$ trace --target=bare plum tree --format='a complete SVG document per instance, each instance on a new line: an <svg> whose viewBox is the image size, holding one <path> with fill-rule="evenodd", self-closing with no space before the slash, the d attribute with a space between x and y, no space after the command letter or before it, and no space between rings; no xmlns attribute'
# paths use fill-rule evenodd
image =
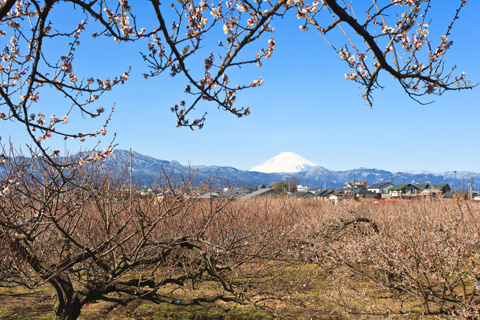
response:
<svg viewBox="0 0 480 320"><path fill-rule="evenodd" d="M133 186L125 179L94 163L77 166L61 177L56 167L51 166L44 158L8 157L8 162L3 165L3 174L15 177L9 190L3 190L0 205L0 248L3 254L0 260L0 287L24 286L32 289L47 285L52 288L53 306L53 319L76 319L85 305L101 300L124 304L139 298L158 303L169 303L175 305L208 305L219 301L240 303L265 308L266 298L279 293L274 290L266 291L269 282L281 280L280 274L286 266L275 261L288 261L282 254L293 224L294 216L285 214L285 208L271 208L264 203L233 202L227 198L214 201L199 200L198 195L203 189L193 186L193 177L178 183L168 179L158 186L160 197L145 197L130 191ZM76 162L71 159L57 159L66 163ZM254 210L258 213L252 216L249 210ZM201 284L208 283L208 291Z"/></svg>

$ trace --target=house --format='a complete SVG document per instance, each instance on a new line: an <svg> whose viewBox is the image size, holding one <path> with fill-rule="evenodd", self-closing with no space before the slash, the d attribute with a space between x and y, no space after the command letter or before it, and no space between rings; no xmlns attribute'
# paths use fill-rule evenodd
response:
<svg viewBox="0 0 480 320"><path fill-rule="evenodd" d="M363 188L358 189L360 190L355 190L355 194L356 198L362 198L375 199L379 199L381 198L380 194L367 190L369 189Z"/></svg>
<svg viewBox="0 0 480 320"><path fill-rule="evenodd" d="M354 192L356 193L360 192L361 189L366 190L366 186L354 184L356 185L354 186L347 184L347 186L341 189L337 190L339 192L348 193L350 194Z"/></svg>
<svg viewBox="0 0 480 320"><path fill-rule="evenodd" d="M307 192L309 191L309 187L308 186L298 185L296 187L296 191L299 192Z"/></svg>
<svg viewBox="0 0 480 320"><path fill-rule="evenodd" d="M355 186L357 187L346 187L340 190L337 191L343 193L346 195L351 195L353 198L353 194L355 194L355 198L369 198L373 199L375 198L379 198L376 193L373 192L368 190L362 186L363 187L359 187Z"/></svg>
<svg viewBox="0 0 480 320"><path fill-rule="evenodd" d="M437 190L443 194L447 193L447 192L451 191L451 190L450 186L446 183L441 183L433 186L435 190Z"/></svg>
<svg viewBox="0 0 480 320"><path fill-rule="evenodd" d="M389 191L388 189L390 198L410 198L418 196L418 189L417 187L413 185L408 183L409 184L400 184L390 188Z"/></svg>
<svg viewBox="0 0 480 320"><path fill-rule="evenodd" d="M336 192L331 193L328 197L333 203L338 203L336 202L344 200L348 199L353 200L353 194L348 194L336 191Z"/></svg>
<svg viewBox="0 0 480 320"><path fill-rule="evenodd" d="M426 188L422 190L421 190L420 194L426 199L431 199L441 197L451 197L451 189L449 185L445 183L441 183L441 184L434 185L430 185Z"/></svg>
<svg viewBox="0 0 480 320"><path fill-rule="evenodd" d="M395 185L390 182L383 182L375 184L374 184L367 188L367 190L375 193L382 194L388 194L388 190L394 186Z"/></svg>

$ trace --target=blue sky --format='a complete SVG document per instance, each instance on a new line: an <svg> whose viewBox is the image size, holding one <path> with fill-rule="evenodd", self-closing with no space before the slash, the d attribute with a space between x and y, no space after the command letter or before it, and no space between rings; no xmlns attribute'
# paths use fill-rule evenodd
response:
<svg viewBox="0 0 480 320"><path fill-rule="evenodd" d="M276 49L270 59L265 60L262 68L247 68L240 70L239 77L251 81L261 76L264 80L264 86L239 93L237 106L249 106L252 112L250 116L239 119L217 109L216 105L201 105L208 114L204 129L192 132L187 128L175 128L176 120L169 108L185 98L183 91L187 82L180 78L172 78L165 74L157 78L146 80L140 75L147 70L138 52L146 49L141 45L120 45L112 41L101 42L86 38L77 50L76 66L96 77L119 75L131 65L133 70L127 84L106 94L97 104L108 110L115 103L115 110L109 129L109 136L100 143L107 146L114 130L119 149L129 149L164 160L176 160L183 164L226 165L242 169L248 169L284 151L292 151L330 170L343 170L361 167L376 168L394 171L426 170L437 172L451 170L480 172L480 88L431 97L435 102L428 105L420 105L408 98L397 84L384 75L381 81L385 89L376 91L373 109L366 105L356 84L343 78L349 69L315 31L300 32L295 16L272 23L275 28ZM459 72L464 70L474 83L480 82L479 41L477 34L480 24L477 14L480 10L479 1L470 1L450 37L454 44L446 59L447 67L456 64ZM19 147L28 142L22 127L17 124L5 123L0 128L4 143L8 137ZM65 107L63 98L47 92L41 99L39 107L60 110ZM445 27L452 15L441 6L431 17L432 35L438 26ZM102 122L73 120L68 124L73 127L96 126ZM83 145L69 141L65 149L75 152ZM57 142L63 151L64 145L62 141ZM92 144L86 143L83 147L88 148ZM59 48L51 46L53 52Z"/></svg>

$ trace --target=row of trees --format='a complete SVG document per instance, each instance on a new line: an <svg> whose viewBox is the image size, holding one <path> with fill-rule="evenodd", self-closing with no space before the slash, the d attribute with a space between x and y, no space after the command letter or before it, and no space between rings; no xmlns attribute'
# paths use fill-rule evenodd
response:
<svg viewBox="0 0 480 320"><path fill-rule="evenodd" d="M278 192L293 192L297 191L297 186L299 183L299 179L296 177L289 177L284 180L286 181L281 181L272 183L269 187L273 189Z"/></svg>

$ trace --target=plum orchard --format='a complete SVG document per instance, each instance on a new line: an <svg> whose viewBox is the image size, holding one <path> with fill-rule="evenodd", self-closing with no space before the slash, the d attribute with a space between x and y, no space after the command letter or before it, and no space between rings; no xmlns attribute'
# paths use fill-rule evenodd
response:
<svg viewBox="0 0 480 320"><path fill-rule="evenodd" d="M0 280L3 285L21 285L32 288L48 283L53 288L54 319L77 319L84 304L103 299L124 303L139 297L157 302L172 302L185 305L211 303L219 300L260 305L261 301L281 291L263 289L255 294L250 293L257 283L270 279L283 281L270 261L288 260L289 241L296 217L294 209L283 206L273 215L266 203L251 210L230 208L227 201L199 205L190 178L178 186L169 180L158 186L165 194L165 201L157 202L134 198L130 192L134 186L92 164L107 157L112 150L96 151L73 158L59 157L59 150L47 147L46 140L54 136L84 140L106 134L111 114L94 104L105 93L129 80L130 67L110 77L99 79L76 67L76 50L84 36L93 36L96 41L144 44L142 58L150 69L144 75L148 80L166 72L171 76L186 79L185 92L190 102L181 101L171 108L180 127L203 128L205 118L202 101L209 101L220 109L239 117L249 115L250 108L236 105L236 97L241 91L263 85L262 78L246 83L236 82L231 71L245 65L260 66L275 53L275 20L291 14L297 16L300 30L315 29L329 44L338 34L335 30L343 31L349 44L332 48L351 70L344 77L359 84L367 103L371 104L374 89L378 88L381 75L393 77L409 97L420 102L421 96L473 88L465 74L445 66L444 59L452 44L450 33L467 1L449 1L452 19L438 39L431 39L429 28L435 17L430 18L431 6L441 4L418 0L352 1L347 5L342 1L328 0L308 2L299 0L257 1L181 1L160 4L158 0L140 1L22 0L3 0L0 4L1 59L0 64L0 120L11 121L22 127L33 141L31 158L17 156L13 150L4 149L0 159L2 185L0 189L0 247L3 253L0 263ZM194 286L203 280L218 283L214 295L181 297L161 290L167 286ZM104 117L102 126L88 132L74 132L68 125L70 119L79 115L94 118ZM65 100L65 112L55 115L40 102L50 92L59 93ZM69 18L69 24L55 15L56 10L64 10ZM459 307L476 305L476 297L471 304L455 301ZM201 115L192 117L194 108ZM430 301L425 297L426 311ZM254 218L248 212L258 213Z"/></svg>

